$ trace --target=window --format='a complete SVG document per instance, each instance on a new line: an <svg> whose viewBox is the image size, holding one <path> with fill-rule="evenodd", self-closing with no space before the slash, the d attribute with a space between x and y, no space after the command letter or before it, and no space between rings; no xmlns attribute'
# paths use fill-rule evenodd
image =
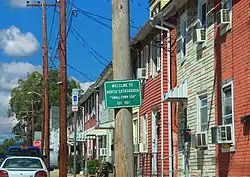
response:
<svg viewBox="0 0 250 177"><path fill-rule="evenodd" d="M198 124L199 122L198 127L198 131L201 132L205 132L207 130L208 126L208 106L207 95L202 95L198 97Z"/></svg>
<svg viewBox="0 0 250 177"><path fill-rule="evenodd" d="M138 144L138 119L134 119L136 120L133 120L133 144Z"/></svg>
<svg viewBox="0 0 250 177"><path fill-rule="evenodd" d="M151 17L153 17L159 13L160 11L161 6L160 8L160 1L159 3L155 5L155 6L151 12Z"/></svg>
<svg viewBox="0 0 250 177"><path fill-rule="evenodd" d="M188 32L187 25L187 16L186 12L182 14L180 20L180 36L181 44L180 48L181 56L181 62L182 64L185 60L187 56L187 30Z"/></svg>
<svg viewBox="0 0 250 177"><path fill-rule="evenodd" d="M145 147L146 152L148 149L148 118L147 114L144 114L143 121L143 131L144 135L143 138L143 143Z"/></svg>
<svg viewBox="0 0 250 177"><path fill-rule="evenodd" d="M197 0L198 8L198 27L201 28L199 27L204 27L206 24L206 15L207 11L206 8L207 10L206 5L207 7L206 1L202 0Z"/></svg>
<svg viewBox="0 0 250 177"><path fill-rule="evenodd" d="M222 5L222 9L229 9L231 12L232 8L232 0L221 0Z"/></svg>
<svg viewBox="0 0 250 177"><path fill-rule="evenodd" d="M148 118L147 114L144 114L140 119L140 143L143 143L143 147L144 151L147 151L148 149Z"/></svg>
<svg viewBox="0 0 250 177"><path fill-rule="evenodd" d="M90 120L91 110L91 100L89 98L87 102L88 102L88 120Z"/></svg>
<svg viewBox="0 0 250 177"><path fill-rule="evenodd" d="M157 35L151 43L150 52L151 59L150 64L151 62L150 68L151 66L150 70L150 74L153 75L154 78L160 70L161 53L161 44L160 35Z"/></svg>
<svg viewBox="0 0 250 177"><path fill-rule="evenodd" d="M6 160L6 161L3 166L3 168L14 169L26 169L30 168L37 169L42 169L44 168L39 159L25 158L14 158L10 159Z"/></svg>
<svg viewBox="0 0 250 177"><path fill-rule="evenodd" d="M222 88L222 118L222 120L224 125L227 124L232 124L233 112L233 107L232 90L232 85L231 83L226 85Z"/></svg>
<svg viewBox="0 0 250 177"><path fill-rule="evenodd" d="M142 68L146 68L146 78L148 78L148 62L149 56L148 45L146 45L141 52L141 63L142 67L141 65Z"/></svg>

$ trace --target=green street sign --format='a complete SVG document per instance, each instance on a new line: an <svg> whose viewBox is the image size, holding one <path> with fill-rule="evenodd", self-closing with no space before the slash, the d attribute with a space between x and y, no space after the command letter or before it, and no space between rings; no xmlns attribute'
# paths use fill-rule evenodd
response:
<svg viewBox="0 0 250 177"><path fill-rule="evenodd" d="M112 81L107 81L104 83L105 101L106 108L112 109L115 108L137 107L141 106L141 90L140 81L138 80L116 80Z"/></svg>

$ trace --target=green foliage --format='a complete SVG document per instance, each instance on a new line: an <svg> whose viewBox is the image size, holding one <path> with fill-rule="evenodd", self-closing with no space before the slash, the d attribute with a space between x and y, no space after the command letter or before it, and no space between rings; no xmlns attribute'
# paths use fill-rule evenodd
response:
<svg viewBox="0 0 250 177"><path fill-rule="evenodd" d="M10 146L19 145L24 145L21 143L16 141L16 140L12 138L10 139L5 139L2 146L0 148L0 154L6 154L7 151Z"/></svg>
<svg viewBox="0 0 250 177"><path fill-rule="evenodd" d="M31 120L31 116L32 102L34 103L35 115L35 130L39 132L42 128L42 119L43 115L42 107L43 82L43 76L41 72L36 71L30 74L29 73L26 80L20 79L16 87L11 90L11 98L9 102L10 108L8 111L8 116L11 117L15 114L16 118L21 121L25 122L27 119ZM60 86L61 85L57 84L60 80L59 70L49 70L49 79L48 77L49 83L48 89L49 99L49 106L59 106L60 100ZM67 105L71 105L71 93L73 88L80 88L80 84L74 80L70 79L67 86ZM16 125L12 130L17 136L23 136L23 130L20 126ZM28 94L28 92L35 92L39 94L33 94L35 93Z"/></svg>
<svg viewBox="0 0 250 177"><path fill-rule="evenodd" d="M100 168L100 164L101 165L99 160L89 160L88 162L87 160L87 165L88 173L91 174L96 174L97 173L99 168Z"/></svg>
<svg viewBox="0 0 250 177"><path fill-rule="evenodd" d="M102 165L102 170L108 172L108 173L112 173L113 171L113 165L112 164L108 162L104 162Z"/></svg>

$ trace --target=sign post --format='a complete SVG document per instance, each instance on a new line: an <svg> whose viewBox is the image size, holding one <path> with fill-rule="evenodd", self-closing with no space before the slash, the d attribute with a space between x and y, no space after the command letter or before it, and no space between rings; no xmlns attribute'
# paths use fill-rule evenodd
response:
<svg viewBox="0 0 250 177"><path fill-rule="evenodd" d="M74 177L76 177L76 135L77 137L76 132L77 134L76 128L77 122L76 124L77 119L77 115L76 113L78 110L78 94L79 90L77 89L72 89L72 112L74 112Z"/></svg>
<svg viewBox="0 0 250 177"><path fill-rule="evenodd" d="M141 90L140 81L138 80L123 80L119 81L115 80L116 81L106 81L104 85L105 97L105 102L106 108L112 109L117 108L122 108L137 107L141 106Z"/></svg>

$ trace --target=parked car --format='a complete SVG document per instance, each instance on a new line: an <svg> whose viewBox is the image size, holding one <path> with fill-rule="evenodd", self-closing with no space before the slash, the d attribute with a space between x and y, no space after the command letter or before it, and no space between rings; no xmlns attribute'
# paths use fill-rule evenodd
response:
<svg viewBox="0 0 250 177"><path fill-rule="evenodd" d="M53 171L51 169L47 169L46 166L41 158L37 157L23 156L11 156L13 157L9 157L4 160L0 167L0 176L7 177L22 177L26 176L45 177L49 177L49 171Z"/></svg>
<svg viewBox="0 0 250 177"><path fill-rule="evenodd" d="M38 157L43 158L43 156L39 148L34 146L12 146L10 147L9 147L5 156L5 158L12 156L27 156Z"/></svg>

